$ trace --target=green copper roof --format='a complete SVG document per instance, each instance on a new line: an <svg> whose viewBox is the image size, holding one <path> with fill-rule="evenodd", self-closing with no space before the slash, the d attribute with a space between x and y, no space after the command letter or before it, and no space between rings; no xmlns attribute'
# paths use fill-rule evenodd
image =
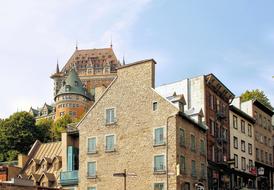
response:
<svg viewBox="0 0 274 190"><path fill-rule="evenodd" d="M67 78L66 78L65 82L55 97L55 98L60 95L69 94L76 94L81 95L91 100L91 96L83 86L83 85L76 72L73 68L69 73Z"/></svg>

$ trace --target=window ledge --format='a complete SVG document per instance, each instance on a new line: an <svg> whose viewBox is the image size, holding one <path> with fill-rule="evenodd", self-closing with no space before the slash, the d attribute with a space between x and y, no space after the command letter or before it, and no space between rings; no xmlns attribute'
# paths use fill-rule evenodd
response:
<svg viewBox="0 0 274 190"><path fill-rule="evenodd" d="M96 179L97 177L97 175L93 176L87 176L88 179Z"/></svg>
<svg viewBox="0 0 274 190"><path fill-rule="evenodd" d="M97 154L98 152L99 151L96 151L92 152L87 152L88 155Z"/></svg>
<svg viewBox="0 0 274 190"><path fill-rule="evenodd" d="M166 174L166 171L164 170L160 171L154 171L153 174L156 175L161 175Z"/></svg>
<svg viewBox="0 0 274 190"><path fill-rule="evenodd" d="M105 126L110 126L118 124L117 123L117 121L113 121L115 122L105 123Z"/></svg>
<svg viewBox="0 0 274 190"><path fill-rule="evenodd" d="M105 150L105 153L109 153L116 152L116 149L112 149L114 150Z"/></svg>
<svg viewBox="0 0 274 190"><path fill-rule="evenodd" d="M165 142L163 143L156 144L154 143L153 147L165 146L167 144Z"/></svg>

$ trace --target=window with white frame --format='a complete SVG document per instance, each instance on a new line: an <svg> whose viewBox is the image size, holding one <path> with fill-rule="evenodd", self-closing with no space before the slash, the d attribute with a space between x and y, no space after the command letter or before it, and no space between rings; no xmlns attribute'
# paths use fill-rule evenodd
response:
<svg viewBox="0 0 274 190"><path fill-rule="evenodd" d="M92 138L88 138L88 153L96 153L96 137L90 137Z"/></svg>
<svg viewBox="0 0 274 190"><path fill-rule="evenodd" d="M155 128L154 131L154 145L163 145L165 143L164 138L164 127L158 127L160 128Z"/></svg>
<svg viewBox="0 0 274 190"><path fill-rule="evenodd" d="M114 122L116 122L116 113L115 108L110 108L106 109L106 124L116 123Z"/></svg>
<svg viewBox="0 0 274 190"><path fill-rule="evenodd" d="M96 187L88 187L87 190L96 190Z"/></svg>
<svg viewBox="0 0 274 190"><path fill-rule="evenodd" d="M96 177L96 162L92 161L94 162L88 162L88 168L87 166L88 170L87 173L88 177Z"/></svg>
<svg viewBox="0 0 274 190"><path fill-rule="evenodd" d="M152 107L153 111L156 111L158 108L158 102L153 102Z"/></svg>
<svg viewBox="0 0 274 190"><path fill-rule="evenodd" d="M114 151L115 149L115 135L107 135L105 141L105 150L108 151Z"/></svg>
<svg viewBox="0 0 274 190"><path fill-rule="evenodd" d="M158 155L154 156L154 170L155 172L164 171L165 169L165 156L163 155Z"/></svg>

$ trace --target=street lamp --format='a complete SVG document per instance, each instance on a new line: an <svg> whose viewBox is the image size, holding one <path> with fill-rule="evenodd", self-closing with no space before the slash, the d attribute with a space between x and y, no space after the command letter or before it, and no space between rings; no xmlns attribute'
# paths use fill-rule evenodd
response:
<svg viewBox="0 0 274 190"><path fill-rule="evenodd" d="M127 173L126 169L124 169L124 172L120 173L114 173L113 176L116 177L123 177L124 179L124 190L126 190L126 180L128 176L132 177L136 177L137 175L134 173Z"/></svg>

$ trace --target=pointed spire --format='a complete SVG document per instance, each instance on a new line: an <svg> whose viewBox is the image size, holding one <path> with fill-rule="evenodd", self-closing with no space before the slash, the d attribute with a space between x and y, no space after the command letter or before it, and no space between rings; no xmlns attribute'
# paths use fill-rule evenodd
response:
<svg viewBox="0 0 274 190"><path fill-rule="evenodd" d="M78 50L78 41L76 39L76 44L75 49Z"/></svg>
<svg viewBox="0 0 274 190"><path fill-rule="evenodd" d="M57 61L56 73L59 73L60 72L59 67L58 58Z"/></svg>
<svg viewBox="0 0 274 190"><path fill-rule="evenodd" d="M123 55L123 65L125 65L125 59Z"/></svg>
<svg viewBox="0 0 274 190"><path fill-rule="evenodd" d="M111 35L110 47L111 49L113 46L112 41L112 37Z"/></svg>

